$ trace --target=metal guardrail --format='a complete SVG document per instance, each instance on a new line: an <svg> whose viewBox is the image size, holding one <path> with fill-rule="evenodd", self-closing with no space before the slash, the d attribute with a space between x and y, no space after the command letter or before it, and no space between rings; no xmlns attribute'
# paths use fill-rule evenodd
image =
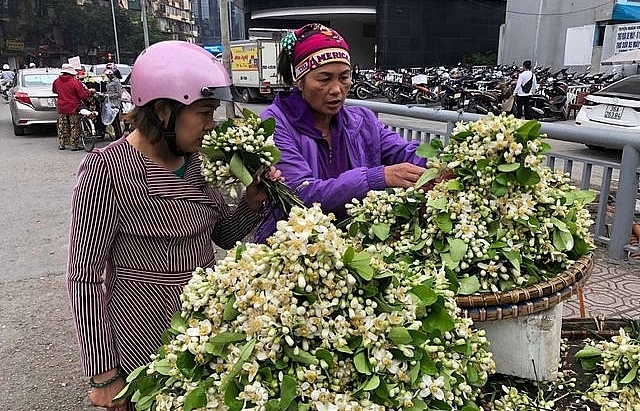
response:
<svg viewBox="0 0 640 411"><path fill-rule="evenodd" d="M563 166L563 171L572 175L577 168L582 168L579 185L583 189L592 188L599 192L594 231L594 240L600 243L606 244L608 257L614 260L625 260L630 250L637 250L629 244L635 209L635 203L638 192L638 180L640 173L640 138L637 133L624 131L618 132L589 128L582 128L564 124L542 123L541 132L546 134L550 139L587 144L606 148L622 150L621 161L602 160L594 157L569 155L553 152L547 154L547 163L553 170ZM401 126L387 120L386 124L406 139L427 142L434 138L440 138L447 145L451 133L457 121L475 121L482 115L422 107L411 107L386 103L348 99L345 104L364 106L378 114L382 113L411 118L442 122L447 125L445 134L424 128ZM610 196L615 197L615 207L612 225L607 224L607 207ZM598 179L593 179L594 169L600 169L602 176ZM613 186L615 172L618 176L617 188Z"/></svg>

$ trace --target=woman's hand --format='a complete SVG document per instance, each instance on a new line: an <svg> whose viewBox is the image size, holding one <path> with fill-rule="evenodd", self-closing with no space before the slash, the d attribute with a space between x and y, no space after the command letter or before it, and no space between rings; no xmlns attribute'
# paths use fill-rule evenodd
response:
<svg viewBox="0 0 640 411"><path fill-rule="evenodd" d="M126 405L123 403L114 403L113 399L126 385L124 378L118 378L117 380L110 384L100 388L92 388L89 394L89 399L91 404L97 407L104 407L110 409L117 410L119 409L126 410ZM113 372L108 372L94 377L94 380L99 383L110 378L114 375Z"/></svg>
<svg viewBox="0 0 640 411"><path fill-rule="evenodd" d="M412 187L419 179L425 170L425 168L409 163L401 163L384 167L384 179L387 187L398 187L405 188Z"/></svg>
<svg viewBox="0 0 640 411"><path fill-rule="evenodd" d="M246 201L251 209L256 213L260 212L264 203L269 199L265 191L261 186L261 177L258 175L254 177L253 183L246 188L245 197ZM283 181L283 179L280 171L273 167L271 167L263 176L269 180L278 181Z"/></svg>
<svg viewBox="0 0 640 411"><path fill-rule="evenodd" d="M443 173L437 176L434 180L430 181L423 186L422 188L427 191L432 189L435 185L442 181L453 179L454 175L453 171L449 170L448 170Z"/></svg>

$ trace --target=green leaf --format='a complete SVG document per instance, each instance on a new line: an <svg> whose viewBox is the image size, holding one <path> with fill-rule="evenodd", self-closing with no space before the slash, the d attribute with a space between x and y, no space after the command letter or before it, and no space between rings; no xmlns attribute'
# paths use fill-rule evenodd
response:
<svg viewBox="0 0 640 411"><path fill-rule="evenodd" d="M382 241L386 240L388 238L390 231L390 227L388 224L382 223L377 223L372 226L372 229L377 238Z"/></svg>
<svg viewBox="0 0 640 411"><path fill-rule="evenodd" d="M423 327L427 332L437 330L441 332L445 332L450 330L454 328L454 320L444 307L444 306L440 304L436 304L431 306L431 310L423 321Z"/></svg>
<svg viewBox="0 0 640 411"><path fill-rule="evenodd" d="M178 355L176 361L176 366L184 376L188 378L192 378L193 370L196 364L195 361L194 354L187 350L188 351L181 351Z"/></svg>
<svg viewBox="0 0 640 411"><path fill-rule="evenodd" d="M243 365L252 353L256 343L255 339L253 339L244 344L237 361L233 366L229 373L223 378L219 387L220 391L226 391L227 386L232 382L242 369Z"/></svg>
<svg viewBox="0 0 640 411"><path fill-rule="evenodd" d="M229 168L232 174L241 181L243 185L247 187L252 184L253 178L250 172L246 167L241 158L239 154L235 153L232 157L229 163Z"/></svg>
<svg viewBox="0 0 640 411"><path fill-rule="evenodd" d="M508 187L506 185L500 184L495 178L492 184L491 189L491 193L497 197L501 197L505 195L508 191Z"/></svg>
<svg viewBox="0 0 640 411"><path fill-rule="evenodd" d="M170 372L172 368L171 364L169 363L167 359L163 359L156 362L154 368L159 374L167 376L170 375Z"/></svg>
<svg viewBox="0 0 640 411"><path fill-rule="evenodd" d="M477 404L471 402L467 402L460 410L461 411L481 411Z"/></svg>
<svg viewBox="0 0 640 411"><path fill-rule="evenodd" d="M408 344L412 342L412 338L407 329L403 327L393 327L388 334L388 338L396 344Z"/></svg>
<svg viewBox="0 0 640 411"><path fill-rule="evenodd" d="M315 356L318 360L322 360L326 362L327 363L329 367L333 367L334 363L334 360L332 354L327 350L322 348L318 348L315 352Z"/></svg>
<svg viewBox="0 0 640 411"><path fill-rule="evenodd" d="M244 402L237 398L241 391L236 384L230 384L227 388L224 393L224 403L229 407L229 411L238 411L242 410Z"/></svg>
<svg viewBox="0 0 640 411"><path fill-rule="evenodd" d="M436 156L439 154L440 150L439 148L434 146L430 143L424 143L420 144L420 145L416 150L415 154L420 157L423 158L431 158Z"/></svg>
<svg viewBox="0 0 640 411"><path fill-rule="evenodd" d="M143 377L145 377L148 366L149 365L145 364L137 368L128 375L125 381L129 383L137 379L137 377L141 375Z"/></svg>
<svg viewBox="0 0 640 411"><path fill-rule="evenodd" d="M444 232L444 233L448 233L452 230L453 226L453 224L448 213L441 213L437 215L436 219L436 223L440 230Z"/></svg>
<svg viewBox="0 0 640 411"><path fill-rule="evenodd" d="M422 399L418 398L415 398L411 400L413 404L411 407L406 407L402 409L405 411L422 411L427 410L427 405Z"/></svg>
<svg viewBox="0 0 640 411"><path fill-rule="evenodd" d="M345 264L349 263L354 260L353 259L355 255L355 251L353 247L349 246L345 251L343 255L343 261Z"/></svg>
<svg viewBox="0 0 640 411"><path fill-rule="evenodd" d="M455 179L450 179L452 180L448 180L446 186L447 190L452 191L460 191L464 189L464 185L459 180Z"/></svg>
<svg viewBox="0 0 640 411"><path fill-rule="evenodd" d="M531 140L539 137L540 133L539 132L541 125L538 121L534 120L530 120L522 125L521 127L516 130L516 135L524 139Z"/></svg>
<svg viewBox="0 0 640 411"><path fill-rule="evenodd" d="M263 147L263 150L268 152L270 153L273 160L272 159L272 164L275 164L279 162L281 158L281 152L277 147L273 146L267 146Z"/></svg>
<svg viewBox="0 0 640 411"><path fill-rule="evenodd" d="M432 358L427 355L426 355L424 356L423 356L420 362L420 368L422 372L423 373L429 375L437 375L438 373L438 369L435 363Z"/></svg>
<svg viewBox="0 0 640 411"><path fill-rule="evenodd" d="M571 233L557 229L553 231L553 238L552 242L553 242L555 248L560 251L569 251L573 249L573 237Z"/></svg>
<svg viewBox="0 0 640 411"><path fill-rule="evenodd" d="M211 147L202 147L198 150L210 160L214 162L218 160L224 160L225 158L225 154L223 150L217 148Z"/></svg>
<svg viewBox="0 0 640 411"><path fill-rule="evenodd" d="M518 272L520 272L521 255L519 252L506 250L502 249L501 252Z"/></svg>
<svg viewBox="0 0 640 411"><path fill-rule="evenodd" d="M187 327L187 321L182 317L180 312L175 312L177 313L174 313L171 319L171 328L172 328L182 333L186 331Z"/></svg>
<svg viewBox="0 0 640 411"><path fill-rule="evenodd" d="M435 291L431 287L424 285L417 285L410 290L410 294L411 293L417 296L421 303L425 305L425 306L429 306L433 304L437 301L437 295Z"/></svg>
<svg viewBox="0 0 640 411"><path fill-rule="evenodd" d="M367 391L371 391L376 389L379 385L380 384L380 380L378 376L374 375L373 377L366 382L362 388L362 390Z"/></svg>
<svg viewBox="0 0 640 411"><path fill-rule="evenodd" d="M476 275L471 275L473 276L459 278L459 288L457 294L464 295L470 295L479 291L480 289L480 283Z"/></svg>
<svg viewBox="0 0 640 411"><path fill-rule="evenodd" d="M579 359L594 357L601 357L602 355L602 351L596 347L595 347L591 345L586 345L585 347L578 351L575 355L576 358L581 358Z"/></svg>
<svg viewBox="0 0 640 411"><path fill-rule="evenodd" d="M297 394L297 380L293 377L288 375L284 375L280 387L280 397L279 410L286 410L295 398Z"/></svg>
<svg viewBox="0 0 640 411"><path fill-rule="evenodd" d="M449 244L451 249L449 250L452 260L457 262L462 260L465 256L468 250L468 244L464 241L460 239L456 238L457 239L448 239Z"/></svg>
<svg viewBox="0 0 640 411"><path fill-rule="evenodd" d="M524 186L532 186L540 182L540 178L539 174L535 171L527 167L523 167L516 170L516 176L518 183Z"/></svg>
<svg viewBox="0 0 640 411"><path fill-rule="evenodd" d="M636 365L630 370L620 382L623 384L628 384L635 380L638 370L638 365Z"/></svg>
<svg viewBox="0 0 640 411"><path fill-rule="evenodd" d="M184 398L184 405L183 407L184 411L191 411L200 408L205 407L207 403L206 392L203 387L198 387L187 394Z"/></svg>
<svg viewBox="0 0 640 411"><path fill-rule="evenodd" d="M373 277L374 272L370 265L371 257L369 253L365 251L354 252L350 246L345 252L344 257L345 255L345 265L353 270L362 278L367 281L370 281ZM347 253L351 254L349 251L353 252L353 258L349 261L346 260Z"/></svg>
<svg viewBox="0 0 640 411"><path fill-rule="evenodd" d="M434 180L439 174L439 170L434 168L429 168L425 170L421 176L414 185L416 189L421 187L432 180Z"/></svg>
<svg viewBox="0 0 640 411"><path fill-rule="evenodd" d="M438 197L438 198L430 200L427 203L428 206L440 211L446 211L447 209L448 203L448 199L445 197Z"/></svg>
<svg viewBox="0 0 640 411"><path fill-rule="evenodd" d="M501 164L497 166L498 171L507 173L515 171L521 167L520 163L504 163L506 164Z"/></svg>
<svg viewBox="0 0 640 411"><path fill-rule="evenodd" d="M223 320L226 321L231 321L235 319L239 314L239 313L234 307L234 306L236 299L235 295L234 295L229 298L225 304L223 312Z"/></svg>
<svg viewBox="0 0 640 411"><path fill-rule="evenodd" d="M243 341L247 338L243 333L227 332L222 332L209 339L209 342L216 343L221 343L226 344L234 342Z"/></svg>
<svg viewBox="0 0 640 411"><path fill-rule="evenodd" d="M276 121L273 117L266 119L260 124L260 127L264 128L265 134L263 135L268 136L272 135L275 130L276 126Z"/></svg>
<svg viewBox="0 0 640 411"><path fill-rule="evenodd" d="M308 352L298 348L294 349L289 347L285 347L285 353L294 361L300 363L311 365L316 365L320 362L317 358Z"/></svg>
<svg viewBox="0 0 640 411"><path fill-rule="evenodd" d="M369 361L365 351L360 351L354 358L354 364L357 371L361 374L370 375L371 373Z"/></svg>

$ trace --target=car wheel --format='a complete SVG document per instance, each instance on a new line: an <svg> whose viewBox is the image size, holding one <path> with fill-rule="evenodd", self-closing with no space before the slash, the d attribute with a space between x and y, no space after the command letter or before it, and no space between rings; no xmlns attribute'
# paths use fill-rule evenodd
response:
<svg viewBox="0 0 640 411"><path fill-rule="evenodd" d="M250 90L247 88L243 88L241 91L241 98L244 103L246 103L250 102L252 98Z"/></svg>
<svg viewBox="0 0 640 411"><path fill-rule="evenodd" d="M21 136L25 135L25 126L20 126L15 124L15 123L12 118L12 123L13 127L14 135L19 136Z"/></svg>

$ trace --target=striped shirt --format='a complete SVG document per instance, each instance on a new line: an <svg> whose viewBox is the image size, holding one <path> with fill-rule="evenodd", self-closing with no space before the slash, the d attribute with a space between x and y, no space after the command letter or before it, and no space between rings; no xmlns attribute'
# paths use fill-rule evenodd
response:
<svg viewBox="0 0 640 411"><path fill-rule="evenodd" d="M191 155L183 179L145 157L123 138L105 148L89 153L80 165L72 202L67 279L69 297L76 328L84 372L89 376L100 374L119 365L128 373L150 361L150 357L161 345L161 335L170 324L171 317L181 306L179 297L195 267L212 267L215 263L213 242L226 250L244 238L260 219L261 215L252 211L243 199L236 209L228 207L220 192L207 184L200 173L201 162L197 153Z"/></svg>

